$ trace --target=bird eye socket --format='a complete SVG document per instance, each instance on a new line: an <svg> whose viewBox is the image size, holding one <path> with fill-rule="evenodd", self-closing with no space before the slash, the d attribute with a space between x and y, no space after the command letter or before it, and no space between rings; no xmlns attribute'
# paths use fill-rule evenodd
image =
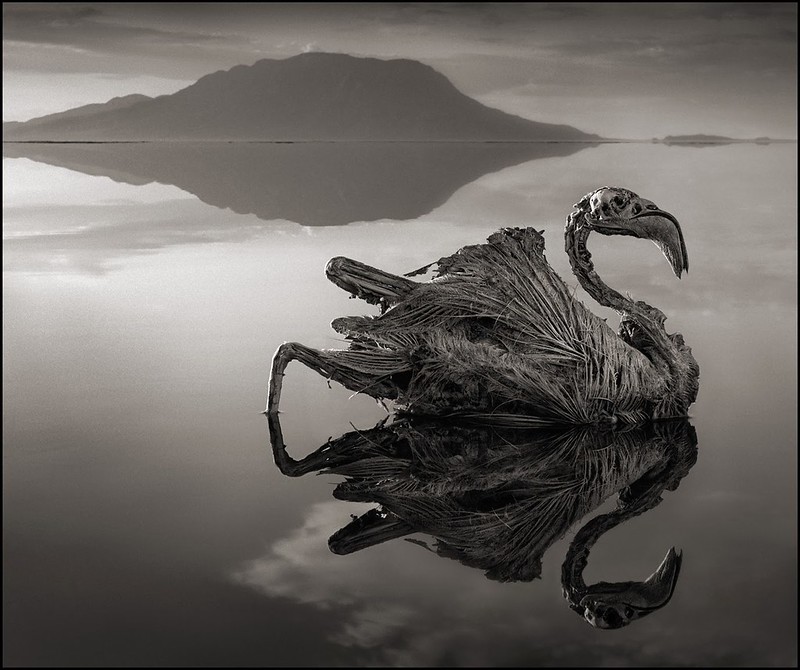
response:
<svg viewBox="0 0 800 670"><path fill-rule="evenodd" d="M629 606L628 605L625 609L625 614L626 618L630 619L633 615L634 613L633 609Z"/></svg>
<svg viewBox="0 0 800 670"><path fill-rule="evenodd" d="M620 627L623 623L623 619L615 608L611 608L601 615L601 617L606 623L615 628Z"/></svg>
<svg viewBox="0 0 800 670"><path fill-rule="evenodd" d="M634 215L638 215L642 210L642 208L640 204L636 203L632 206L631 210Z"/></svg>

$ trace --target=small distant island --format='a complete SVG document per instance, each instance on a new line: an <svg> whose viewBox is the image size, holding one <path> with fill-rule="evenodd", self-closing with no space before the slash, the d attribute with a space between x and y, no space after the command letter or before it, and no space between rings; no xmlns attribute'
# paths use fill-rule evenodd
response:
<svg viewBox="0 0 800 670"><path fill-rule="evenodd" d="M653 138L651 143L658 143L670 145L695 145L699 146L710 145L735 144L752 144L752 143L764 145L775 143L791 142L795 140L786 140L778 139L762 136L752 139L741 139L718 135L700 134L694 134L690 135L669 135L662 138Z"/></svg>

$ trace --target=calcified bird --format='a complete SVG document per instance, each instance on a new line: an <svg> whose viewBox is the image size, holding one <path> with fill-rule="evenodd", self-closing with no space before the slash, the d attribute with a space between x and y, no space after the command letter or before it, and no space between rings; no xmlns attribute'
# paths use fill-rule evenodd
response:
<svg viewBox="0 0 800 670"><path fill-rule="evenodd" d="M698 391L699 367L680 334L666 334L663 312L643 302L631 300L606 285L595 272L586 244L589 234L626 235L652 240L660 247L678 278L689 266L682 232L675 217L625 188L603 187L583 196L566 219L566 250L578 281L593 299L621 314L618 334L581 304L545 260L543 235L533 229L506 228L488 237L488 244L469 246L438 261L434 279L425 283L409 279L423 270L400 277L343 257L333 258L325 270L331 282L381 308L380 316L337 318L331 326L351 342L348 350L316 350L297 343L284 343L274 355L266 415L277 415L284 370L294 359L352 390L396 401L400 412L435 416L478 415L515 424L641 423L646 420L685 416Z"/></svg>

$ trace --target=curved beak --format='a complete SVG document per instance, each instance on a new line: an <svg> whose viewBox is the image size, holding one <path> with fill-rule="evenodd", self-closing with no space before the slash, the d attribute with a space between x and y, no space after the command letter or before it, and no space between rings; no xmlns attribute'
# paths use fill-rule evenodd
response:
<svg viewBox="0 0 800 670"><path fill-rule="evenodd" d="M660 209L646 209L639 214L631 218L638 223L635 227L637 237L649 239L657 245L670 263L676 277L680 278L682 273L688 270L688 256L681 228L677 220L672 214Z"/></svg>
<svg viewBox="0 0 800 670"><path fill-rule="evenodd" d="M587 213L585 220L589 228L605 235L628 235L653 241L661 250L669 262L675 275L679 278L684 271L688 271L688 257L682 231L675 216L657 207L653 202L635 195L622 209L615 207L609 199L612 195L608 194L592 204L591 212Z"/></svg>

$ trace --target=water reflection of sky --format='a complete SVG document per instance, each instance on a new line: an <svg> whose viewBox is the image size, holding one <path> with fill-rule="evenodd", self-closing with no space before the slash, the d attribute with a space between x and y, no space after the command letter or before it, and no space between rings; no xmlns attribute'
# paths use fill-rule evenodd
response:
<svg viewBox="0 0 800 670"><path fill-rule="evenodd" d="M647 145L617 145L533 161L487 174L420 219L311 228L210 207L172 186L124 184L20 159L4 159L4 491L7 662L174 663L612 664L773 665L796 663L796 146L731 146L699 150ZM576 197L603 183L626 185L675 214L684 226L691 272L678 283L655 247L638 240L591 239L597 267L608 283L658 306L668 314L667 328L682 331L701 365L701 392L693 411L701 456L690 474L659 508L609 533L592 553L587 580L644 578L673 543L685 552L682 578L670 607L620 632L592 631L562 601L557 574L568 538L547 553L541 583L503 585L401 540L341 558L328 552L326 538L349 520L350 505L329 499L335 477L283 479L269 461L262 410L270 357L282 340L298 340L315 347L341 346L328 323L338 315L371 311L326 282L322 269L330 256L348 255L389 270L407 271L483 238L502 225L531 225L545 230L548 260L573 285L561 244L562 221ZM356 426L368 427L384 414L378 406L292 367L284 398L284 432L298 455Z"/></svg>
<svg viewBox="0 0 800 670"><path fill-rule="evenodd" d="M794 144L765 147L734 145L702 150L650 145L607 145L584 149L573 156L542 158L494 172L505 162L520 161L518 148L509 156L479 154L472 170L462 169L464 179L483 170L486 175L416 222L427 238L437 237L444 240L435 253L450 253L450 235L438 234L442 223L478 228L468 242L502 225L534 225L546 229L550 261L558 270L567 267L560 245L561 228L570 204L581 194L601 184L624 184L655 201L684 220L694 291L682 291L681 301L693 296L699 304L709 304L707 292L723 280L739 285L732 300L794 299L794 286L782 278L796 263L796 244L787 244L785 218L796 211L796 196L790 182L794 172L786 167L797 153ZM20 254L23 264L56 256L64 262L79 257L97 271L115 256L178 245L246 239L287 230L277 222L205 207L179 189L154 182L138 188L101 178L88 181L75 172L19 159L4 183L6 263L13 263ZM308 202L289 208L266 199L256 206L234 188L227 189L224 201L228 207L290 215L290 220L324 222L316 213L326 197L358 182L363 168L352 166L359 161L338 162L328 155L337 145L326 145L324 159L331 166L303 181L288 180L298 192L295 202L306 192ZM672 284L671 275L655 271L662 261L645 242L594 237L595 261L617 285L637 292ZM200 175L192 182L201 197L208 197L209 182L231 180L231 164L242 174L258 174L258 155L238 156L214 174L214 156L198 170L198 156L191 151L170 170ZM397 209L389 200L423 198L412 186L373 199L369 213L389 220ZM433 184L425 195L432 203L452 195L455 184L442 176L439 163L424 177ZM356 193L352 201L329 202L338 211L334 222L357 221L368 193ZM385 227L369 232L361 230L365 248L383 247L396 234ZM81 168L130 180L108 167L108 155L101 155L96 166L80 163ZM131 160L140 174L155 170L156 158ZM465 161L465 154L444 155L434 154L442 164ZM415 146L405 147L397 158L407 168ZM307 144L296 149L305 153L301 165L314 161ZM270 153L263 158L274 171L277 158ZM411 221L402 225L403 232L417 233ZM687 175L687 160L698 177ZM282 151L292 151L293 145L279 145ZM131 145L141 152L149 145ZM421 165L431 156L414 159ZM137 207L123 208L126 199ZM250 191L258 191L256 178ZM37 186L46 183L46 192Z"/></svg>

